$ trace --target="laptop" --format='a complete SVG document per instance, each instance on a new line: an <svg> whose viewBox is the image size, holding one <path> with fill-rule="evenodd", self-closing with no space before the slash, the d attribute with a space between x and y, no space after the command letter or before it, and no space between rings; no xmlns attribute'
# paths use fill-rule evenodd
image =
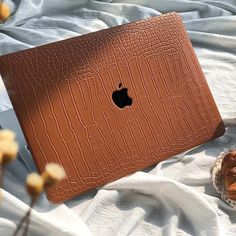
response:
<svg viewBox="0 0 236 236"><path fill-rule="evenodd" d="M68 200L85 192L145 168L191 148L223 135L225 128L185 29L180 16L176 13L170 13L111 28L50 44L6 55L0 57L0 72L32 155L39 171L43 171L47 163L54 162L63 166L68 177L56 187L47 190L47 196L50 201L58 203Z"/></svg>

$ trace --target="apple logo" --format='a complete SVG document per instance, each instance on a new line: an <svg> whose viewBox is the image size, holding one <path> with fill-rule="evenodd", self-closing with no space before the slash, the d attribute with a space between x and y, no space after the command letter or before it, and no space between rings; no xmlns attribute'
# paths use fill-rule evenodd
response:
<svg viewBox="0 0 236 236"><path fill-rule="evenodd" d="M115 104L120 108L124 108L126 106L131 106L132 102L132 97L131 99L128 95L128 89L124 87L122 89L121 86L122 88L122 83L119 84L119 89L114 91L112 94L112 99Z"/></svg>

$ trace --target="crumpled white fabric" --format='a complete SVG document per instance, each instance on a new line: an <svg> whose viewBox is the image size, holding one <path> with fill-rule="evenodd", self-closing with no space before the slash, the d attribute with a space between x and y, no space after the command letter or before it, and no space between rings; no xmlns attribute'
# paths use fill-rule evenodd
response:
<svg viewBox="0 0 236 236"><path fill-rule="evenodd" d="M146 170L121 179L109 184L97 191L93 191L60 205L54 205L49 203L43 194L33 211L31 219L30 235L162 235L199 235L203 236L236 235L236 212L221 200L212 185L210 174L210 169L219 153L235 145L236 139L236 0L230 0L138 0L115 0L111 1L75 0L8 0L14 15L0 27L0 55L76 36L109 27L168 12L175 11L181 14L209 85L221 114L228 128L224 136L187 152L172 158ZM4 181L4 198L0 205L0 235L10 235L22 214L26 211L29 200L24 189L24 180L28 172L27 168L21 162L17 161L8 167ZM1 81L0 86L0 110L6 110L12 107Z"/></svg>

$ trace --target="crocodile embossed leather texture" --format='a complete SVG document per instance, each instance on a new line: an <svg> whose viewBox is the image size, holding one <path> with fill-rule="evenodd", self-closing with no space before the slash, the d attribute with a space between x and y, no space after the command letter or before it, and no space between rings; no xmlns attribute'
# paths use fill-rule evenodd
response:
<svg viewBox="0 0 236 236"><path fill-rule="evenodd" d="M0 57L0 71L22 128L39 171L43 171L47 162L55 162L61 164L65 169L67 176L58 186L47 191L47 195L50 201L58 203L67 200L93 188L98 187L139 170L224 134L224 126L185 29L180 16L175 13L167 14L100 31ZM128 94L133 100L132 105L121 109L112 102L112 94L118 87L120 83L128 89Z"/></svg>

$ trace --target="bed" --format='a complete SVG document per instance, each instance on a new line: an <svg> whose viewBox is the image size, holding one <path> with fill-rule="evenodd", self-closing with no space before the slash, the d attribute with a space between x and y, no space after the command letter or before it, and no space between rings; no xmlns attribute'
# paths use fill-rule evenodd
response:
<svg viewBox="0 0 236 236"><path fill-rule="evenodd" d="M45 195L41 196L32 213L30 231L30 235L123 235L197 235L201 236L236 235L236 210L230 207L220 199L220 195L214 189L211 180L210 170L217 156L222 152L236 146L236 0L230 0L127 0L105 0L101 1L89 0L7 0L6 2L11 7L12 15L8 21L0 25L0 55L84 34L106 28L173 11L180 13L182 17L215 100L227 128L224 136L181 154L175 156L148 169L123 178L91 192L59 205L54 205L48 202ZM3 191L4 196L0 206L0 235L11 235L21 217L28 208L29 199L24 189L24 180L27 174L35 169L32 158L24 158L25 162L18 160L8 167L4 178ZM0 78L0 116L7 113L14 119L11 105L4 86Z"/></svg>

